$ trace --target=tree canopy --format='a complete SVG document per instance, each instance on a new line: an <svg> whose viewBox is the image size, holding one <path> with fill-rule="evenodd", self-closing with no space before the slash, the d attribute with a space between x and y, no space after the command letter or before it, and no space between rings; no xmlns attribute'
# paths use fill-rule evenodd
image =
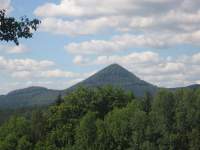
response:
<svg viewBox="0 0 200 150"><path fill-rule="evenodd" d="M47 109L33 111L31 116L13 116L6 122L0 126L0 149L5 150L90 150L176 150L200 150L200 90L181 89L175 92L164 90L159 91L156 96L151 96L148 92L144 98L135 98L133 94L117 88L109 87L93 88L93 89L81 87L69 94L61 101L52 105Z"/></svg>

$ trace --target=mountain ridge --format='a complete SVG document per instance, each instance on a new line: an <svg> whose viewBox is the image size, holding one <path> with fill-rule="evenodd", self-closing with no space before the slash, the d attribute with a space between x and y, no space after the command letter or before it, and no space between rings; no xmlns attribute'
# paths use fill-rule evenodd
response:
<svg viewBox="0 0 200 150"><path fill-rule="evenodd" d="M121 66L117 64L112 64L108 66L83 81L77 84L76 84L70 88L68 90L76 88L78 86L83 86L94 87L110 85L134 92L134 93L136 96L140 96L144 95L145 92L149 92L153 94L154 94L157 88L156 86L147 82L142 80L134 74L129 71Z"/></svg>
<svg viewBox="0 0 200 150"><path fill-rule="evenodd" d="M27 87L22 89L17 89L10 92L5 95L13 95L21 93L23 93L23 91L27 92L28 91L33 91L38 90L36 91L41 90L51 90L45 87L37 86L29 86L31 87Z"/></svg>
<svg viewBox="0 0 200 150"><path fill-rule="evenodd" d="M93 75L78 83L66 89L62 90L56 90L50 89L43 87L37 86L33 86L21 89L19 89L12 91L5 95L0 95L0 108L8 108L6 107L13 108L24 107L38 105L47 105L52 103L55 101L59 94L65 95L69 93L75 89L80 86L91 87L96 87L109 85L133 92L136 96L140 97L144 95L144 93L148 92L154 95L159 88L159 87L156 86L143 80L142 80L134 74L121 66L117 64L112 64L108 66L99 71ZM186 87L174 88L169 88L170 90L174 90L182 88L200 88L200 85L196 84L195 85L191 85Z"/></svg>

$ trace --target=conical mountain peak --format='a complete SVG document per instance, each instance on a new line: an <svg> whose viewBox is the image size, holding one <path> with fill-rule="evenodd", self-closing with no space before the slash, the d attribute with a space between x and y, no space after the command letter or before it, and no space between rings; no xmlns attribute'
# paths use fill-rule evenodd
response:
<svg viewBox="0 0 200 150"><path fill-rule="evenodd" d="M105 68L123 68L124 69L122 66L116 63L112 64L111 64Z"/></svg>
<svg viewBox="0 0 200 150"><path fill-rule="evenodd" d="M122 80L129 80L136 82L140 81L140 79L123 67L118 64L112 64L108 66L98 72L94 75L89 78L89 79L93 78L97 78L103 80L107 82L112 81L115 83L120 82Z"/></svg>
<svg viewBox="0 0 200 150"><path fill-rule="evenodd" d="M133 91L137 96L142 96L145 92L149 92L153 93L155 92L157 87L149 83L142 80L132 73L123 67L118 64L111 64L85 80L77 84L70 89L72 89L76 88L78 86L97 87L101 86L110 85L115 87L119 87L124 89L125 90Z"/></svg>
<svg viewBox="0 0 200 150"><path fill-rule="evenodd" d="M125 72L129 73L127 72L131 73L129 71L120 65L118 64L112 64L99 71L100 72L104 71L108 71L109 72L107 73L111 73L109 71L117 72Z"/></svg>

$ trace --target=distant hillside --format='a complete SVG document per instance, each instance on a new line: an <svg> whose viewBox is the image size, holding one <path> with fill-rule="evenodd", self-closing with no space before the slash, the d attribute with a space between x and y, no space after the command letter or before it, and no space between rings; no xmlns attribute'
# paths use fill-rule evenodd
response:
<svg viewBox="0 0 200 150"><path fill-rule="evenodd" d="M32 106L39 105L47 105L53 103L56 99L59 94L65 95L80 86L93 87L97 87L102 86L111 85L115 87L119 87L125 90L131 91L137 96L143 96L145 92L150 92L151 94L155 94L159 87L153 85L147 82L140 79L132 73L127 70L119 65L117 64L112 64L105 68L83 81L67 89L63 90L53 90L41 87L31 87L23 89L17 90L11 92L6 95L0 95L0 108L15 108ZM182 87L185 88L190 88L194 89L196 88L200 88L200 85L193 85L186 87ZM181 88L172 88L169 90L176 90Z"/></svg>
<svg viewBox="0 0 200 150"><path fill-rule="evenodd" d="M79 86L96 87L100 86L111 85L117 87L119 87L125 90L132 91L137 96L143 96L145 92L149 92L153 94L156 92L157 88L157 87L149 83L139 79L138 77L124 68L117 64L113 64L109 66L100 71L83 81L75 85L68 89L69 90L73 90L73 89L78 87Z"/></svg>
<svg viewBox="0 0 200 150"><path fill-rule="evenodd" d="M12 108L21 107L25 107L37 105L46 105L51 103L54 102L58 95L60 91L56 90L51 90L46 88L40 87L30 87L28 88L22 89L13 91L5 95L0 96L0 108L4 108L7 107Z"/></svg>
<svg viewBox="0 0 200 150"><path fill-rule="evenodd" d="M198 84L194 84L189 86L183 88L186 88L195 89L200 88L200 85Z"/></svg>
<svg viewBox="0 0 200 150"><path fill-rule="evenodd" d="M200 88L200 85L198 84L194 84L192 85L191 85L184 87L170 88L168 88L169 90L174 91L181 89L187 89L185 88L194 89L194 90Z"/></svg>

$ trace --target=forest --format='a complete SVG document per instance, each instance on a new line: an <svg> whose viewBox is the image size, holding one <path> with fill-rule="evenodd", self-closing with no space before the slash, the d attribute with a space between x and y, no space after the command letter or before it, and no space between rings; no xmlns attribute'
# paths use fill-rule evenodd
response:
<svg viewBox="0 0 200 150"><path fill-rule="evenodd" d="M26 116L22 113L14 114L0 126L0 150L200 150L200 89L180 89L173 92L165 89L160 89L154 97L147 92L143 98L136 98L132 92L123 91L122 89L109 86L95 88L90 88L80 87L71 93L64 97L59 96L56 102L46 108L34 108Z"/></svg>

